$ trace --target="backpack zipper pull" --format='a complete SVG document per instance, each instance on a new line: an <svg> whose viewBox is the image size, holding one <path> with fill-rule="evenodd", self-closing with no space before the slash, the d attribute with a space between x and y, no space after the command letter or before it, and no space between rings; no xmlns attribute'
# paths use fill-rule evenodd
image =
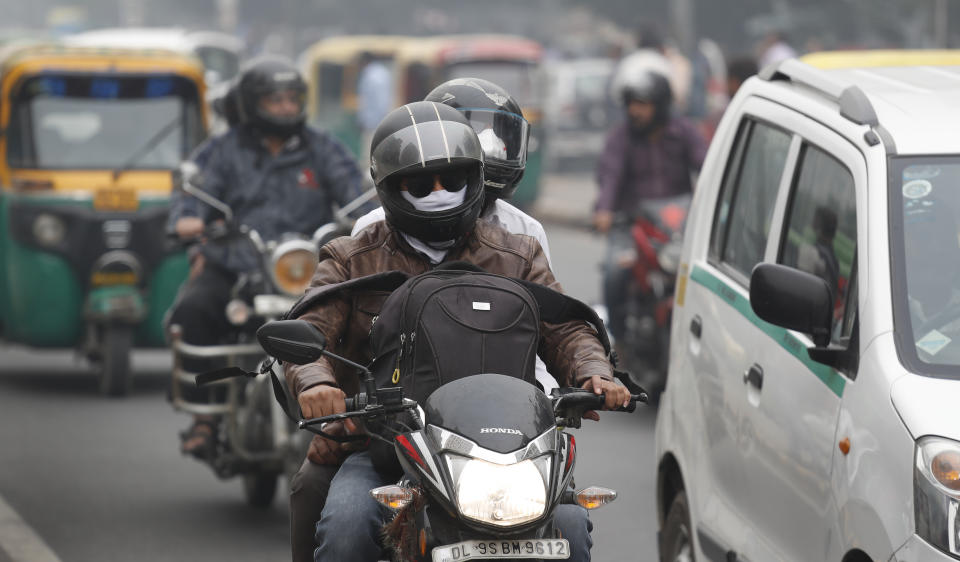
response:
<svg viewBox="0 0 960 562"><path fill-rule="evenodd" d="M399 381L400 377L400 366L404 348L405 334L401 333L400 336L400 345L394 371L393 371L391 379L392 383L396 385Z"/></svg>

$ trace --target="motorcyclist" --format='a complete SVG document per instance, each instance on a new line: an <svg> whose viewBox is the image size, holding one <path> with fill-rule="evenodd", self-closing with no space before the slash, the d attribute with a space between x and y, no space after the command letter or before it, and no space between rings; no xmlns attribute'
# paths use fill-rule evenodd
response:
<svg viewBox="0 0 960 562"><path fill-rule="evenodd" d="M691 173L699 171L706 153L706 142L693 124L683 118L671 116L672 93L669 82L662 73L651 68L637 70L620 83L620 98L625 111L625 120L610 130L597 166L596 175L599 191L594 214L594 224L597 230L608 235L608 241L604 267L604 298L610 319L609 328L615 339L623 338L625 330L626 311L624 306L629 290L632 261L623 257L633 255L633 240L630 233L631 222L642 200L667 198L693 192Z"/></svg>
<svg viewBox="0 0 960 562"><path fill-rule="evenodd" d="M256 230L264 240L276 240L286 233L312 234L314 230L333 219L334 204L343 206L360 195L361 175L347 148L327 134L305 126L305 105L306 85L293 65L282 59L270 57L253 60L242 74L236 88L237 102L241 123L207 145L202 173L202 189L231 207L235 222ZM181 325L183 341L195 345L216 345L230 329L224 311L238 274L256 269L260 257L245 240L203 244L192 255L190 279L182 286L169 318L169 323ZM203 235L206 226L221 218L217 212L190 197L177 207L171 219L174 232L183 240L194 240ZM199 416L183 436L182 452L201 456L208 455L214 443L216 419ZM208 362L194 360L184 366L188 371L201 372L212 367ZM186 398L192 401L207 401L206 393L196 392Z"/></svg>
<svg viewBox="0 0 960 562"><path fill-rule="evenodd" d="M484 154L484 186L485 196L481 219L490 221L513 233L530 235L537 238L549 262L550 258L546 234L541 223L506 201L513 196L525 171L529 133L529 124L523 116L519 103L503 88L489 81L477 78L459 78L447 81L435 88L425 97L425 101L431 101L451 106L461 111L468 120L480 139ZM384 219L384 209L380 207L357 220L352 231L354 235L370 224Z"/></svg>
<svg viewBox="0 0 960 562"><path fill-rule="evenodd" d="M466 261L492 272L558 287L538 243L531 237L515 235L487 221L477 221L483 206L483 154L478 136L461 113L444 105L426 101L409 104L390 113L375 131L371 147L371 170L387 220L373 223L353 237L337 239L321 249L320 263L311 285L318 287L388 270L400 270L412 274L424 273L444 261ZM384 483L372 467L369 455L362 451L351 454L334 477L317 531L319 560L376 560L380 553L378 543L381 521L379 506L366 492ZM593 330L582 321L542 325L544 344L540 350L562 386L578 385L606 394L606 406L612 409L629 401L629 392L612 379L612 369ZM335 296L312 307L301 317L318 327L341 355L362 363L370 361L367 350L370 326L385 296L361 293L348 298ZM345 411L344 397L358 392L359 380L355 373L323 359L308 365L287 367L286 377L305 417L317 417ZM574 507L557 511L557 522L575 547L579 559L589 559L589 519ZM332 443L314 452L329 463L342 459L346 452ZM347 422L342 430L351 431L357 428Z"/></svg>
<svg viewBox="0 0 960 562"><path fill-rule="evenodd" d="M525 170L529 124L523 117L520 106L508 92L492 82L475 78L457 78L439 85L426 96L425 100L441 103L458 109L468 120L480 139L484 155L484 201L480 219L496 224L512 233L533 236L540 244L549 263L550 258L546 234L540 222L505 201L512 197ZM318 449L336 445L317 436L303 465L291 482L291 535L295 562L311 560L314 547L314 526L320 517L328 487L339 463L329 464L329 460L318 454ZM378 207L356 221L351 235L356 235L371 224L385 220L384 207ZM537 380L546 388L557 385L547 372L542 360L537 357Z"/></svg>

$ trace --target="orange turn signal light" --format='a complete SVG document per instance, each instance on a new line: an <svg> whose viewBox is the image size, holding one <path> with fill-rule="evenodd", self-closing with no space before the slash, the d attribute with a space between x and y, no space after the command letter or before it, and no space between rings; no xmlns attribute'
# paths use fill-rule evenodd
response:
<svg viewBox="0 0 960 562"><path fill-rule="evenodd" d="M938 482L951 490L960 491L960 452L952 451L945 451L937 454L931 461L931 472Z"/></svg>
<svg viewBox="0 0 960 562"><path fill-rule="evenodd" d="M407 488L396 485L389 485L380 487L370 490L371 496L379 503L391 509L396 510L402 509L408 505L415 499L419 492L411 488Z"/></svg>
<svg viewBox="0 0 960 562"><path fill-rule="evenodd" d="M613 502L617 497L617 491L610 489L596 486L592 486L576 492L576 503L588 510L593 510Z"/></svg>

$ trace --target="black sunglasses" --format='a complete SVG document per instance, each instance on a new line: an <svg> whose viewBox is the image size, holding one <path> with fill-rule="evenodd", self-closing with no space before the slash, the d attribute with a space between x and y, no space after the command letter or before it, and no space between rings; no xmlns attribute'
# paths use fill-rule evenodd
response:
<svg viewBox="0 0 960 562"><path fill-rule="evenodd" d="M453 192L457 192L461 190L466 186L468 178L468 172L465 170L448 170L448 171L424 173L404 176L398 179L401 190L404 186L413 197L422 198L428 195L434 190L435 178L438 178L441 185L448 191Z"/></svg>

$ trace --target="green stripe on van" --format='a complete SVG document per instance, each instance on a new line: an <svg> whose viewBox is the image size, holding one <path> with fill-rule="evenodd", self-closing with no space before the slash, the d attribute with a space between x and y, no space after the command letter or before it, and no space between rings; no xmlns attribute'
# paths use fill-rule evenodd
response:
<svg viewBox="0 0 960 562"><path fill-rule="evenodd" d="M716 294L802 363L836 395L842 397L845 386L845 381L844 377L831 368L810 359L805 344L785 329L771 324L762 320L754 313L748 300L721 280L701 267L695 266L690 276L691 279Z"/></svg>

